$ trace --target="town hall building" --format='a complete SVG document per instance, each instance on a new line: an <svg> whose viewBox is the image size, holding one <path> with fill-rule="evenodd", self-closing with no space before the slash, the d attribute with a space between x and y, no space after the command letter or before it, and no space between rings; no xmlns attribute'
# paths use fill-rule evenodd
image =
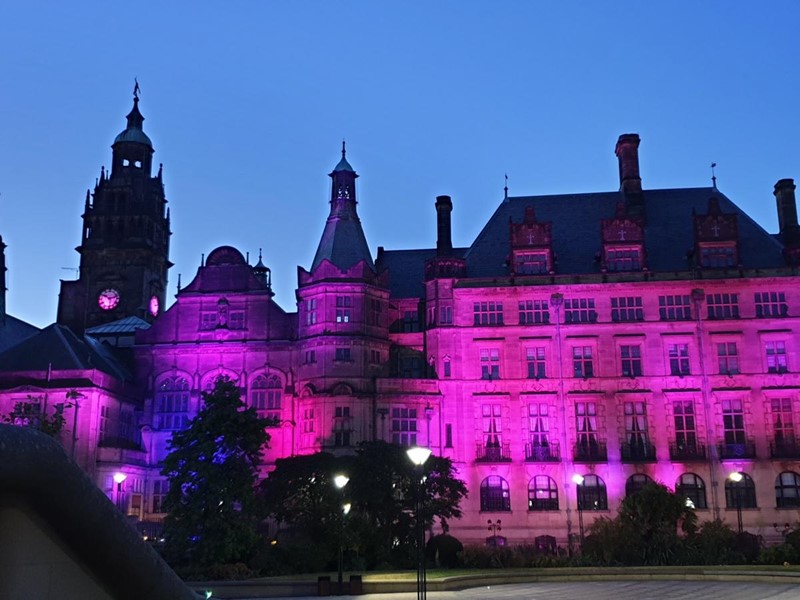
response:
<svg viewBox="0 0 800 600"><path fill-rule="evenodd" d="M774 187L780 232L769 234L715 187L646 189L639 174L639 135L626 133L617 140L620 190L552 196L506 196L469 247L453 247L450 215L459 205L446 195L432 201L438 234L428 248L370 250L357 211L357 175L344 149L332 172L328 214L312 264L297 268L296 309L279 306L273 299L270 269L259 259L253 266L233 245L213 249L169 308L165 309L171 230L161 168L152 176L153 148L135 98L125 129L113 143L112 165L85 200L78 280L62 282L56 323L41 331L25 330L0 356L0 412L6 415L17 402L34 401L46 412L63 403L66 424L60 438L66 450L128 515L143 523L160 522L167 483L160 470L170 436L195 416L203 394L223 375L238 383L246 402L274 421L262 475L281 457L325 451L346 453L365 440L424 446L451 460L470 491L460 520L449 523L452 533L467 543L487 541L487 521L503 521L498 543L528 543L547 535L566 548L597 515L614 515L621 501L649 481L660 481L692 502L701 521L720 518L775 542L800 519L800 382L800 277L800 238L793 180L781 179Z"/></svg>

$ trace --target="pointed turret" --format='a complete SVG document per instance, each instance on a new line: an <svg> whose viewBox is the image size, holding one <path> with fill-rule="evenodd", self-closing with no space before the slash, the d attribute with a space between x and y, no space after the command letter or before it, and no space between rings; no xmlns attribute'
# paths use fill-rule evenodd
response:
<svg viewBox="0 0 800 600"><path fill-rule="evenodd" d="M374 264L357 213L356 189L355 181L358 176L346 158L346 149L344 141L342 147L342 158L329 175L332 179L331 196L331 210L310 270L313 272L323 260L327 260L340 269L345 271L363 260L374 271Z"/></svg>
<svg viewBox="0 0 800 600"><path fill-rule="evenodd" d="M111 178L139 173L150 178L152 164L152 155L154 151L151 140L144 132L142 127L144 119L138 107L139 99L136 93L133 100L133 107L127 116L127 127L115 139L112 145L113 155Z"/></svg>

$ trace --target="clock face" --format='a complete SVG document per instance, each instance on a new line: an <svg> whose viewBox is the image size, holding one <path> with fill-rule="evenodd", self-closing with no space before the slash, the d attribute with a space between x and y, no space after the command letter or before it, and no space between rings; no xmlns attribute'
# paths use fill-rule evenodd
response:
<svg viewBox="0 0 800 600"><path fill-rule="evenodd" d="M119 304L120 296L117 290L110 288L102 291L98 297L98 304L101 309L106 310L112 310Z"/></svg>
<svg viewBox="0 0 800 600"><path fill-rule="evenodd" d="M159 314L159 301L156 296L152 296L149 302L149 311L152 316L155 317Z"/></svg>

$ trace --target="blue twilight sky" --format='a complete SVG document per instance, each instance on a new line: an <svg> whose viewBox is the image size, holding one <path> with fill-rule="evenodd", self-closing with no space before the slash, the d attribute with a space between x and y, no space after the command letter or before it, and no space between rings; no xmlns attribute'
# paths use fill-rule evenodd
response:
<svg viewBox="0 0 800 600"><path fill-rule="evenodd" d="M421 2L231 2L6 2L0 11L0 233L7 244L8 312L42 327L55 320L59 280L75 276L84 194L111 158L110 146L131 106L133 79L139 77L145 129L156 147L155 164L162 162L173 227L169 289L171 303L179 272L185 285L194 276L202 254L227 243L255 257L262 246L280 305L293 311L297 265L310 266L328 211L329 173L338 160L342 137L347 139L349 160L359 174L359 211L371 251L435 245L435 195L453 195L453 243L468 246L503 197L503 174L508 172L510 196L615 190L619 187L614 145L619 133L639 132L641 172L645 188L710 186L710 162L717 162L718 187L772 233L778 228L772 187L779 178L800 178L800 121L798 77L800 3L795 0L768 2L495 2L453 1Z"/></svg>

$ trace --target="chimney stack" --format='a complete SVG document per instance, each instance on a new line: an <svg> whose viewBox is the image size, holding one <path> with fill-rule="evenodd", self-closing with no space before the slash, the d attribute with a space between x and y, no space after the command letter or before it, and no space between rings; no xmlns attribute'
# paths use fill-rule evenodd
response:
<svg viewBox="0 0 800 600"><path fill-rule="evenodd" d="M642 192L641 180L639 170L638 149L640 142L640 138L638 134L621 134L618 139L615 150L619 163L620 188L626 195L641 194Z"/></svg>
<svg viewBox="0 0 800 600"><path fill-rule="evenodd" d="M789 231L797 229L798 221L795 194L796 185L794 183L793 179L781 179L774 185L774 194L776 198L780 233L786 235Z"/></svg>
<svg viewBox="0 0 800 600"><path fill-rule="evenodd" d="M451 197L446 195L436 196L437 226L437 255L443 256L451 254L452 250L451 231L451 220L452 204Z"/></svg>

